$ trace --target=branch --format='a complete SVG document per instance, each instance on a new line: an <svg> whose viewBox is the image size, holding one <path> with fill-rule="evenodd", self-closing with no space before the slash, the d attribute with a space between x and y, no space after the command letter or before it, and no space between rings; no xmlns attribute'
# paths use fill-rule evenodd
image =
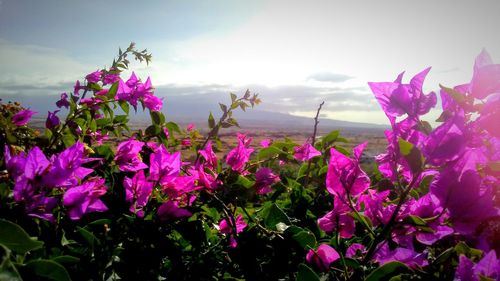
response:
<svg viewBox="0 0 500 281"><path fill-rule="evenodd" d="M314 122L315 120L314 128L313 132L311 145L314 147L315 142L317 133L317 127L319 122L318 118L323 105L324 105L324 101L322 101L317 110L316 117L315 115ZM312 159L308 159L308 164L305 175L304 186L308 186L307 185L309 182L309 175L312 162Z"/></svg>

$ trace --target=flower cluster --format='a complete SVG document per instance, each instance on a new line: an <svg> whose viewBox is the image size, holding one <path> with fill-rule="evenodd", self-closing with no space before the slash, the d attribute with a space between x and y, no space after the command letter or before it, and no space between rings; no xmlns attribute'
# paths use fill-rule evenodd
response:
<svg viewBox="0 0 500 281"><path fill-rule="evenodd" d="M498 198L500 182L498 169L494 168L500 162L498 124L500 109L500 65L492 63L485 50L477 57L470 83L449 88L441 86L440 94L443 112L438 120L441 124L433 130L427 122L421 120L421 116L429 112L437 103L436 93L423 94L422 86L430 67L414 76L407 85L403 83L403 72L392 82L373 82L368 84L389 120L392 128L385 133L388 142L387 151L376 157L380 173L385 178L384 185L370 185L370 179L358 164L365 144L354 147L352 159L332 148L330 152L330 161L326 178L326 188L333 197L333 210L318 220L319 227L328 233L337 232L341 238L350 238L356 232L356 220L374 237L369 249L355 243L350 246L358 245L365 260L372 259L381 265L393 261L401 262L412 268L422 268L428 265L430 249L443 239L453 235L487 253L475 266L465 255L460 255L460 264L455 277L459 280L479 280L479 276L499 279L496 252L500 251L497 243L500 208ZM308 260L322 270L330 263L331 254L319 251L315 256L321 263L312 260L312 251L308 255Z"/></svg>

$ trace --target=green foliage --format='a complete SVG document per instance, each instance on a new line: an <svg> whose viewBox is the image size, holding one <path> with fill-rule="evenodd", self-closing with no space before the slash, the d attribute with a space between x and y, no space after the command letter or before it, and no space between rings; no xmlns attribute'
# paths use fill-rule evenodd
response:
<svg viewBox="0 0 500 281"><path fill-rule="evenodd" d="M18 225L12 222L0 218L0 244L15 252L20 254L24 254L30 251L38 249L42 247L44 243L33 239Z"/></svg>
<svg viewBox="0 0 500 281"><path fill-rule="evenodd" d="M404 264L400 262L394 262L389 262L378 268L373 271L372 273L367 276L366 281L371 281L388 280L398 274L403 273L409 271L409 268Z"/></svg>

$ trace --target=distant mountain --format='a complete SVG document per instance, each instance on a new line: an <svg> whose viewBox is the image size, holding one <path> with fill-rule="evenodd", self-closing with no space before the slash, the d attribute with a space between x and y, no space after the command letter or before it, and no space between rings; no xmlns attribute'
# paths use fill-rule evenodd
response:
<svg viewBox="0 0 500 281"><path fill-rule="evenodd" d="M194 95L181 97L170 97L165 101L163 111L168 119L181 124L193 123L202 128L206 126L209 112L212 112L216 120L221 113L218 103L214 100L210 100L204 97L197 98ZM301 117L283 113L259 110L255 108L249 108L245 113L240 110L235 110L234 116L243 128L259 128L271 130L299 130L314 127L314 122L313 118ZM59 97L53 95L39 96L21 95L12 96L3 96L1 97L5 102L9 100L15 100L19 101L26 107L39 113L33 118L40 119L44 119L47 115L47 111L52 111L56 109L55 104ZM353 122L320 118L319 128L322 130L347 129L359 131L364 130L375 131L379 132L389 127L385 125ZM149 114L143 112L139 105L138 113L132 115L131 121L140 123L149 121ZM58 115L62 117L66 114L64 108Z"/></svg>
<svg viewBox="0 0 500 281"><path fill-rule="evenodd" d="M314 126L314 122L313 118L303 117L282 113L257 110L255 109L249 109L245 112L238 111L233 114L242 127L253 128L288 130L297 130L311 128ZM386 125L362 123L320 118L318 127L322 130L346 129L359 130L369 130L380 131L389 128ZM208 115L206 112L189 111L185 111L184 114L179 114L175 115L171 114L166 118L168 118L182 124L189 123L194 123L201 127L205 126Z"/></svg>

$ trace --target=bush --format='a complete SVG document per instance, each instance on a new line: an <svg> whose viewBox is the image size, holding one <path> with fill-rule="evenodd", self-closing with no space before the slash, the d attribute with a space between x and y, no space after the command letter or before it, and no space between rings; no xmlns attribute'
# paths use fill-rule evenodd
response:
<svg viewBox="0 0 500 281"><path fill-rule="evenodd" d="M261 103L258 96L247 91L241 98L231 93L229 105L222 104L219 119L210 113L208 120L209 133L204 137L192 124L185 129L167 120L161 111L164 101L154 95L154 89L149 78L144 82L133 74L125 82L120 75L129 65L129 57L149 63L152 57L146 50L138 51L133 43L124 51L120 50L111 67L87 74L82 84L78 81L70 94L63 93L54 112L49 112L43 134L32 128L28 122L34 113L17 103L1 103L0 139L3 170L0 183L0 279L17 280L333 280L427 280L431 279L492 280L500 278L499 242L500 226L499 207L500 135L497 122L500 118L500 65L494 65L485 50L477 57L472 82L451 88L441 86L440 94L443 110L436 128L419 119L438 103L436 93L423 94L422 85L429 69L422 71L404 85L402 73L394 82L368 83L390 121L392 129L387 131L387 152L377 156L373 173L367 174L359 164L367 142L357 145L351 153L339 144L347 141L336 130L317 140L315 131L308 142L299 145L290 140L265 140L258 148L250 146L252 139L244 134L237 134L238 144L222 158L213 152L223 149L217 134L221 129L239 125L232 115L234 110L245 109ZM149 111L152 125L134 132L128 126L130 109ZM68 114L62 122L58 115L64 107Z"/></svg>

